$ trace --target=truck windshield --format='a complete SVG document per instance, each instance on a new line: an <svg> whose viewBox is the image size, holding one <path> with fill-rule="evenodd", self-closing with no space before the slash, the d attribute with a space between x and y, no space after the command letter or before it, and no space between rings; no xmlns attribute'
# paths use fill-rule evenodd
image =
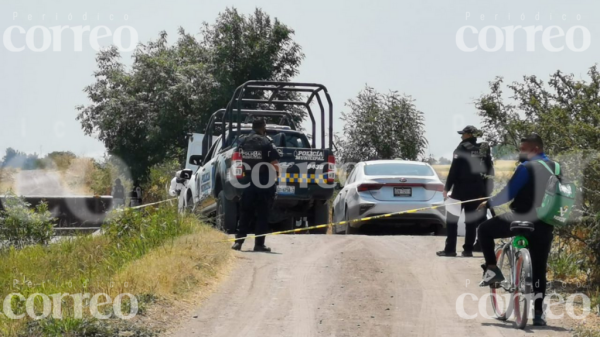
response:
<svg viewBox="0 0 600 337"><path fill-rule="evenodd" d="M303 148L311 148L310 144L306 136L302 134L293 132L287 132L279 130L267 130L267 134L273 141L276 147ZM232 142L232 146L238 146L238 140L236 137ZM240 130L243 135L249 134L252 130Z"/></svg>
<svg viewBox="0 0 600 337"><path fill-rule="evenodd" d="M364 169L365 175L374 176L388 175L411 176L433 176L434 173L430 167L424 165L405 163L381 163L379 164L371 164L365 165Z"/></svg>

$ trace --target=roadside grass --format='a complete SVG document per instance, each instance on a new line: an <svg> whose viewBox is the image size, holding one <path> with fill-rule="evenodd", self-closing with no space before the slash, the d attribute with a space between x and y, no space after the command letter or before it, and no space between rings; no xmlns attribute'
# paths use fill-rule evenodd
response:
<svg viewBox="0 0 600 337"><path fill-rule="evenodd" d="M600 337L600 330L598 329L582 326L576 329L573 335L575 337Z"/></svg>
<svg viewBox="0 0 600 337"><path fill-rule="evenodd" d="M180 217L175 206L164 205L156 209L132 210L113 214L104 227L104 236L85 236L64 240L48 246L37 245L18 250L11 248L0 252L0 298L4 299L9 293L19 293L26 297L38 293L49 295L56 294L107 294L113 298L122 293L131 293L138 298L141 316L158 300L175 298L197 288L201 289L211 282L230 260L232 255L228 243L218 243L227 237L191 216ZM89 310L89 301L84 301L84 314L82 319L74 319L73 298L66 297L62 302L64 320L54 320L49 318L36 321L29 319L12 320L0 314L0 335L9 337L24 336L114 336L126 330L128 336L151 336L153 332L134 324L135 320L123 321L115 319L110 305L103 308L105 314L112 315L112 319L99 321L91 317ZM12 308L17 315L25 312L25 303L13 298ZM35 313L43 313L41 300L34 303ZM121 306L126 314L131 304L125 297Z"/></svg>

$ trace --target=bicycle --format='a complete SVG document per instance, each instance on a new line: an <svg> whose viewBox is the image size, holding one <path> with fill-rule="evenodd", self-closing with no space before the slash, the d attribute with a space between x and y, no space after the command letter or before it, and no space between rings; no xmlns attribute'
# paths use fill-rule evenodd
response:
<svg viewBox="0 0 600 337"><path fill-rule="evenodd" d="M530 254L528 248L528 240L523 236L534 231L534 223L525 221L515 221L510 224L510 229L515 235L510 243L502 241L495 250L497 262L497 265L505 276L506 280L496 284L490 285L491 301L492 307L497 318L504 321L508 319L514 310L518 329L524 329L528 320L533 290L532 264ZM503 299L508 299L506 306Z"/></svg>

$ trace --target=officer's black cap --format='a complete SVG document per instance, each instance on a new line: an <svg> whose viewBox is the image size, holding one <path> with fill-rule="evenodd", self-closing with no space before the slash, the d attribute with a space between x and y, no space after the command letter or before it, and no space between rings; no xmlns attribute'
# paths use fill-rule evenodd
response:
<svg viewBox="0 0 600 337"><path fill-rule="evenodd" d="M266 122L264 119L260 118L257 118L253 120L252 124L252 128L256 130L256 129L260 129L266 127Z"/></svg>
<svg viewBox="0 0 600 337"><path fill-rule="evenodd" d="M537 146L541 149L543 149L543 141L541 137L536 133L531 133L525 137L521 138L521 142L525 142L536 145Z"/></svg>
<svg viewBox="0 0 600 337"><path fill-rule="evenodd" d="M457 134L470 134L475 135L479 133L479 130L475 127L471 125L467 126L462 130L457 132L459 133Z"/></svg>

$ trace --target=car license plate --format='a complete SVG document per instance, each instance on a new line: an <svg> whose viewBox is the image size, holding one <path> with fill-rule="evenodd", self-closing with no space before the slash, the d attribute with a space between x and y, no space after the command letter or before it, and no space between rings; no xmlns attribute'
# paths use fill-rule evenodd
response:
<svg viewBox="0 0 600 337"><path fill-rule="evenodd" d="M394 196L401 197L408 197L412 196L412 188L410 187L394 187Z"/></svg>
<svg viewBox="0 0 600 337"><path fill-rule="evenodd" d="M277 189L277 193L280 194L295 194L295 186L279 186L278 184Z"/></svg>

